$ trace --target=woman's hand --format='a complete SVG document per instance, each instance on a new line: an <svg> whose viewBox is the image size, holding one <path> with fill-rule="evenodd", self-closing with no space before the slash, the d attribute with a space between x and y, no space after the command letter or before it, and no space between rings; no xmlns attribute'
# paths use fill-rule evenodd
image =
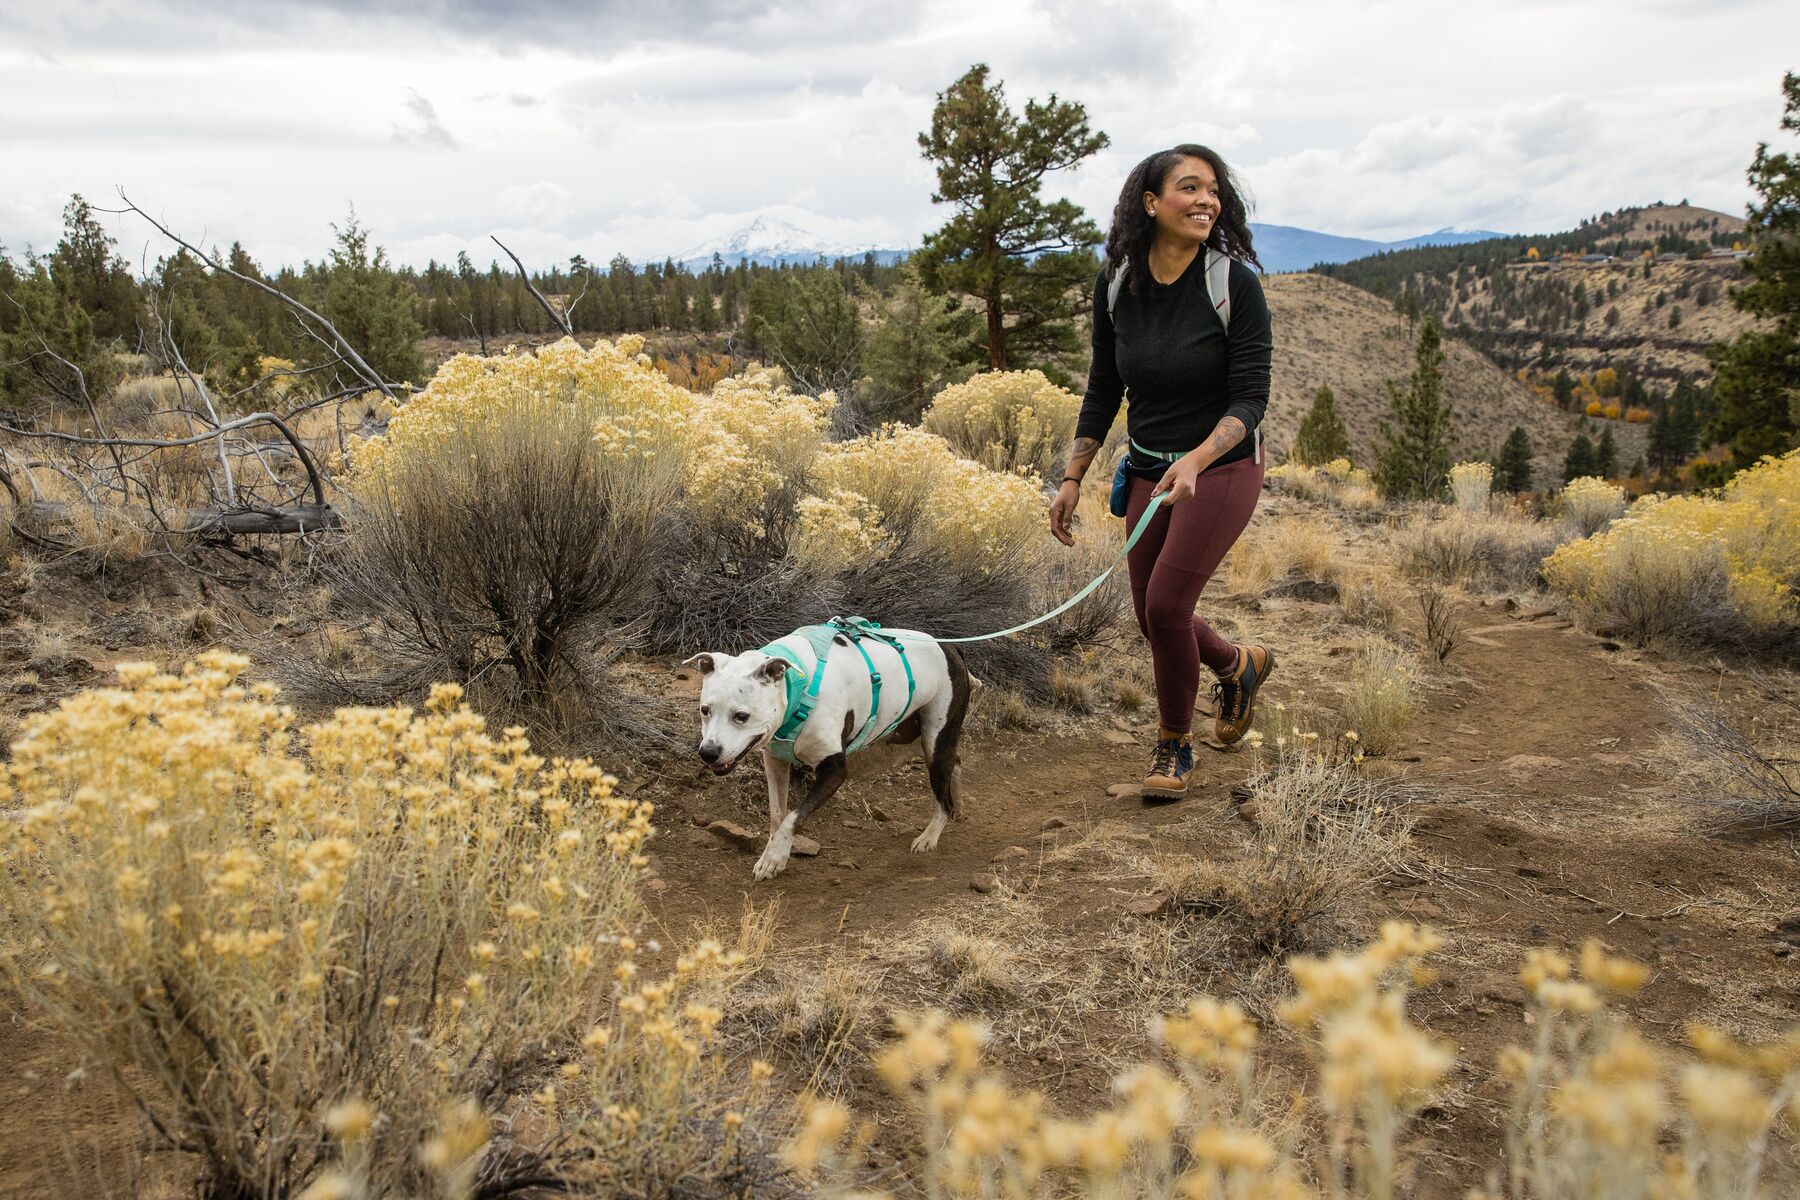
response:
<svg viewBox="0 0 1800 1200"><path fill-rule="evenodd" d="M1193 495L1197 476L1206 465L1193 454L1188 454L1172 464L1153 488L1152 497L1167 493L1166 505L1177 504Z"/></svg>
<svg viewBox="0 0 1800 1200"><path fill-rule="evenodd" d="M1051 534L1065 546L1073 546L1073 541L1071 521L1079 498L1079 484L1072 480L1064 480L1049 508L1049 521Z"/></svg>

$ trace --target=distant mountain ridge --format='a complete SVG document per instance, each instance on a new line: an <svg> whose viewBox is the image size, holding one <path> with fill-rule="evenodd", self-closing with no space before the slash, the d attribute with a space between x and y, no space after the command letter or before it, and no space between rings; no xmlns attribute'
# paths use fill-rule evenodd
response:
<svg viewBox="0 0 1800 1200"><path fill-rule="evenodd" d="M860 259L873 252L880 265L891 265L910 254L909 249L846 244L832 241L787 219L761 213L748 224L731 233L702 242L676 256L675 261L687 270L698 272L707 270L715 254L726 267L735 267L741 261L767 266L809 264L820 259Z"/></svg>
<svg viewBox="0 0 1800 1200"><path fill-rule="evenodd" d="M1326 234L1302 228L1253 222L1250 227L1257 254L1267 272L1280 273L1307 270L1317 265L1342 263L1375 254L1424 246L1459 245L1507 236L1493 231L1461 231L1449 227L1403 240L1388 242Z"/></svg>
<svg viewBox="0 0 1800 1200"><path fill-rule="evenodd" d="M760 214L746 225L731 233L702 242L673 257L678 264L691 271L705 271L716 254L725 266L735 267L741 260L764 266L808 264L820 259L860 259L872 252L880 265L892 265L912 252L910 248L869 246L836 241L778 215ZM1394 242L1339 236L1291 226L1251 223L1252 236L1265 271L1272 273L1303 271L1320 264L1342 263L1377 253L1423 246L1453 245L1506 236L1488 231L1462 231L1449 228Z"/></svg>

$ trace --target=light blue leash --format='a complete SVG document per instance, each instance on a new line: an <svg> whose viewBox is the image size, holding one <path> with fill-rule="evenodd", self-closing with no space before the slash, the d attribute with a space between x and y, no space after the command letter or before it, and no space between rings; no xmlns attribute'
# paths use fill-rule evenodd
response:
<svg viewBox="0 0 1800 1200"><path fill-rule="evenodd" d="M995 639L1024 631L1057 617L1087 598L1105 582L1143 535L1153 517L1168 496L1166 492L1152 497L1136 525L1131 531L1114 561L1099 575L1059 606L1040 616L1025 622L996 632L980 635L949 638L909 638L904 640L927 640L942 644L969 643Z"/></svg>
<svg viewBox="0 0 1800 1200"><path fill-rule="evenodd" d="M909 696L900 711L903 718L915 692L915 680L902 641L960 644L997 639L1027 630L1057 617L1093 594L1112 574L1141 537L1166 498L1166 493L1153 496L1111 565L1057 608L1023 623L984 635L944 638L910 635L882 629L879 624L859 617L833 618L825 625L806 627L790 635L806 639L814 652L814 666L809 673L794 651L778 642L761 647L761 652L786 660L796 669L787 675L788 700L784 718L767 745L773 754L793 764L794 744L818 700L831 640L841 633L859 651L872 678L871 712L844 752L851 752L890 734L898 726L901 716L876 733L882 680L861 640L870 636L892 647L899 655L906 678Z"/></svg>

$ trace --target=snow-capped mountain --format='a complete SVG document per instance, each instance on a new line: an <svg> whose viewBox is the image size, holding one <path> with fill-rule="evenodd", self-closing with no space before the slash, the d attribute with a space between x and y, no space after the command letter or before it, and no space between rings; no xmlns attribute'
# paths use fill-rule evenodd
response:
<svg viewBox="0 0 1800 1200"><path fill-rule="evenodd" d="M742 259L766 266L813 262L818 259L859 258L872 251L884 266L907 255L908 250L852 244L834 240L778 216L760 213L746 225L728 234L705 241L676 256L676 261L691 271L704 271L716 253L726 266L736 266Z"/></svg>

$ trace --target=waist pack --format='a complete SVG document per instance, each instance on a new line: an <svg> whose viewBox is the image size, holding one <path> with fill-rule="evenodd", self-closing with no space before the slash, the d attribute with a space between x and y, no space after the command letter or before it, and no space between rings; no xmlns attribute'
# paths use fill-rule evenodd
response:
<svg viewBox="0 0 1800 1200"><path fill-rule="evenodd" d="M1133 464L1132 454L1129 450L1121 458L1113 478L1109 502L1109 510L1113 516L1126 517L1131 480L1134 476L1158 481L1171 464L1167 461L1158 461L1148 465Z"/></svg>

